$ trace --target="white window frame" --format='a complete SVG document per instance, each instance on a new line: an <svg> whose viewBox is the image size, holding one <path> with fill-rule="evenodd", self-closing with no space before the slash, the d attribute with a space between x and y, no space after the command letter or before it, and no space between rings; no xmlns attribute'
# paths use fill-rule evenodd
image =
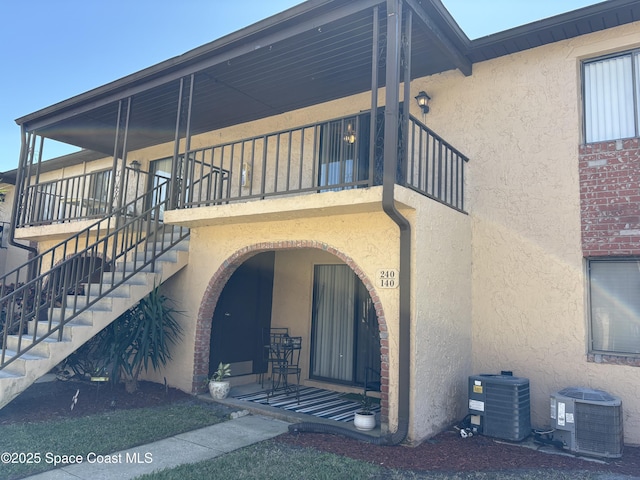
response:
<svg viewBox="0 0 640 480"><path fill-rule="evenodd" d="M599 258L587 259L586 267L588 295L588 304L589 354L595 354L640 358L640 292L640 257L605 257ZM637 278L629 280L623 277L617 278L622 291L615 291L612 285L605 285L602 280L605 276L595 279L594 269L598 267L610 266L614 264L629 264L624 267L633 273L637 267Z"/></svg>
<svg viewBox="0 0 640 480"><path fill-rule="evenodd" d="M586 143L596 143L640 136L640 109L638 103L640 95L640 49L637 49L582 61L583 137ZM607 88L613 74L616 75L616 88ZM628 69L623 71L623 61L626 57L631 60ZM594 115L598 116L598 121L594 120Z"/></svg>

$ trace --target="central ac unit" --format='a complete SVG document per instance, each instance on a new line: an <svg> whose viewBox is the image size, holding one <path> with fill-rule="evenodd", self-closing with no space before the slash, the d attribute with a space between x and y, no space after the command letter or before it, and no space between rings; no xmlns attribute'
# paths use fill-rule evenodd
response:
<svg viewBox="0 0 640 480"><path fill-rule="evenodd" d="M528 379L509 375L496 375L484 374L469 377L469 408L470 422L474 430L484 435L511 441L521 441L531 434L530 409L530 391Z"/></svg>
<svg viewBox="0 0 640 480"><path fill-rule="evenodd" d="M617 458L622 456L623 446L623 427L622 404L620 399L604 391L578 387L569 387L551 395L550 402L551 426L554 430L552 434L553 440L562 442L563 446L573 452L593 456L609 458Z"/></svg>

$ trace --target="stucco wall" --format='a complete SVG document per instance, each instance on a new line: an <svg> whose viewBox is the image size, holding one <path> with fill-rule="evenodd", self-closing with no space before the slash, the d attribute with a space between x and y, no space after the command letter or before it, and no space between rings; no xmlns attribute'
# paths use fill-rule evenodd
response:
<svg viewBox="0 0 640 480"><path fill-rule="evenodd" d="M189 264L179 277L169 282L168 295L181 299L181 304L188 309L187 338L173 364L163 374L177 387L189 389L187 373L193 366L193 346L202 340L194 326L194 319L213 275L236 252L256 247L276 250L272 320L273 326L288 326L293 334L304 336L303 379L307 378L310 346L313 265L318 264L347 262L365 278L373 280L378 269L398 267L398 227L379 209L365 213L340 214L333 211L331 215L272 221L257 221L245 218L233 221L223 214L212 225L192 228ZM412 407L409 436L414 443L432 435L463 415L466 402L466 376L471 372L471 273L470 220L468 216L402 188L397 188L397 196L402 211L413 224L412 330L411 357L411 397ZM396 426L398 354L398 289L375 289L375 295L384 310L384 330L387 334L388 355L383 351L383 358L388 361L388 396L389 426L393 431ZM362 192L325 193L306 200L322 205L332 196L361 196ZM341 257L307 247L308 240L328 245L340 252ZM280 244L292 240L304 248L281 249ZM233 210L234 205L221 208Z"/></svg>
<svg viewBox="0 0 640 480"><path fill-rule="evenodd" d="M0 275L4 275L23 264L28 260L29 251L9 245L9 224L11 221L12 208L14 199L15 187L14 185L0 183L0 187L5 193L4 203L0 203L0 221L5 222L4 229L2 233L2 242L0 250ZM19 242L28 246L29 242Z"/></svg>
<svg viewBox="0 0 640 480"><path fill-rule="evenodd" d="M428 125L470 157L468 176L468 205L472 222L473 248L473 373L494 373L505 369L530 379L532 391L532 420L535 427L549 424L549 394L565 386L578 385L602 389L622 397L625 415L625 441L640 444L640 368L587 363L587 322L584 267L581 248L578 149L581 139L580 95L580 59L640 46L640 24L636 23L473 65L473 76L464 78L459 72L449 72L415 82L415 93L424 88L432 97L431 110L426 119Z"/></svg>
<svg viewBox="0 0 640 480"><path fill-rule="evenodd" d="M439 432L466 415L467 378L472 370L471 319L471 222L469 216L409 191L397 187L397 196L404 203L415 205L415 210L402 211L412 222L413 251L414 261L412 265L412 335L411 356L412 360L411 393L412 417L410 436L415 443Z"/></svg>
<svg viewBox="0 0 640 480"><path fill-rule="evenodd" d="M170 297L180 299L181 308L186 309L187 317L184 346L174 357L175 362L162 373L177 387L190 391L194 365L194 347L197 341L196 321L202 301L206 301L205 292L213 276L232 257L240 251L255 252L260 249L277 251L274 285L273 325L291 326L293 333L298 332L309 340L311 285L309 278L314 263L330 261L341 262L345 259L361 270L361 275L373 279L379 268L398 268L398 229L383 212L371 212L268 221L253 221L192 228L191 232L189 265L176 278L169 281L165 290ZM384 309L386 325L390 338L397 338L398 298L396 289L377 291ZM390 391L397 386L397 365L394 354L390 354L389 379ZM323 244L342 253L342 259L324 252L310 251L308 247L312 243L319 246ZM395 396L390 401L390 410L395 411ZM307 279L305 284L298 283L300 276ZM291 249L281 246L290 241ZM294 267L297 261L301 261L301 267ZM317 197L332 196L332 192ZM303 246L302 251L294 245ZM296 276L290 277L292 270ZM303 296L296 299L297 293Z"/></svg>

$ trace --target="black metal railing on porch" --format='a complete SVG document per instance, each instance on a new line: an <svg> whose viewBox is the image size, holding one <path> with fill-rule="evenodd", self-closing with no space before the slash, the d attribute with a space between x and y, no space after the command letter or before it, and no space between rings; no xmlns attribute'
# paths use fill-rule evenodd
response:
<svg viewBox="0 0 640 480"><path fill-rule="evenodd" d="M306 125L229 142L190 150L177 156L176 181L165 184L160 196L173 198L165 208L193 208L277 197L362 188L380 185L382 181L383 124L384 116L381 109L377 114L374 142L370 142L371 118L368 112ZM96 218L108 214L139 194L165 180L167 176L153 175L128 167L96 172L26 185L20 197L20 207L17 211L16 227L25 227ZM464 211L464 176L467 157L411 115L407 127L401 130L398 149L400 166L396 176L396 182L457 210Z"/></svg>
<svg viewBox="0 0 640 480"><path fill-rule="evenodd" d="M434 200L460 211L464 211L464 199L465 165L468 161L468 158L431 130L414 117L410 115L407 137L406 178L404 185Z"/></svg>
<svg viewBox="0 0 640 480"><path fill-rule="evenodd" d="M143 192L125 205L62 242L52 247L0 278L1 337L0 370L45 339L54 336L60 341L63 337L63 330L67 324L113 290L150 265L153 271L157 258L189 235L188 229L169 226L162 223L162 212L167 202L166 179L147 192ZM10 335L16 336L15 345L8 349L8 339Z"/></svg>
<svg viewBox="0 0 640 480"><path fill-rule="evenodd" d="M186 185L177 204L178 208L189 208L294 194L317 193L373 186L381 184L382 159L378 147L372 156L369 151L369 132L370 114L366 112L360 114L193 150L187 152L181 172L182 184ZM402 162L405 166L397 175L398 183L457 210L464 211L464 166L468 158L411 115L407 132L406 155ZM375 138L374 146L382 146L382 138ZM383 129L378 127L376 135L380 137ZM379 124L383 117L379 115Z"/></svg>
<svg viewBox="0 0 640 480"><path fill-rule="evenodd" d="M178 208L188 208L279 196L366 187L372 185L368 151L368 124L364 117L369 114L361 114L302 126L216 145L191 150L181 157L180 182L187 187L179 191Z"/></svg>

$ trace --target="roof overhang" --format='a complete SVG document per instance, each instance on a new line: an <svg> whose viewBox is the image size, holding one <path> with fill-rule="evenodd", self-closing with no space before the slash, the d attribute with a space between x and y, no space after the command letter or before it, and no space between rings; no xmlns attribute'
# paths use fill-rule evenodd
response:
<svg viewBox="0 0 640 480"><path fill-rule="evenodd" d="M29 132L107 155L113 155L120 102L131 98L131 111L128 124L127 151L174 140L181 79L194 74L194 88L192 96L191 133L196 134L250 121L367 91L371 88L373 36L373 7L380 8L379 28L383 38L386 31L386 0L310 0L288 10L174 58L18 119L17 123ZM405 10L410 9L414 12L412 35L412 77L417 78L455 69L470 76L473 63L548 43L637 20L640 16L640 0L613 0L473 41L468 39L439 0L404 0ZM384 81L385 76L380 65L379 78Z"/></svg>
<svg viewBox="0 0 640 480"><path fill-rule="evenodd" d="M18 119L25 130L72 145L113 155L119 100L132 99L127 140L128 151L173 140L181 79L193 74L195 83L192 98L191 133L196 134L285 112L367 91L371 88L371 67L373 44L373 7L380 7L379 25L382 36L386 30L386 0L310 0L286 11L174 58ZM408 7L415 11L412 36L412 77L425 76L459 67L465 74L471 74L471 64L465 57L460 43L452 40L456 37L451 17L428 11L432 1L408 0Z"/></svg>
<svg viewBox="0 0 640 480"><path fill-rule="evenodd" d="M600 3L524 25L474 40L470 44L467 56L473 63L479 62L556 42L638 21L640 20L640 0L609 0Z"/></svg>

